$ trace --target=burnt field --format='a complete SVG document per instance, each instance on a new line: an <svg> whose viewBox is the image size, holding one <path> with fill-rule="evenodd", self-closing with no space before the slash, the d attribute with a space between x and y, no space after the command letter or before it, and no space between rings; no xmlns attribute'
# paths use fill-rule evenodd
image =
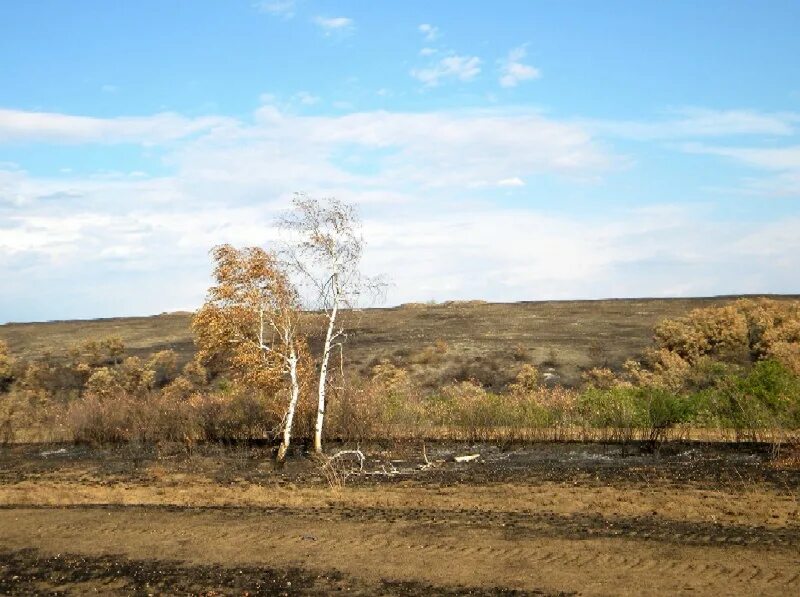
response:
<svg viewBox="0 0 800 597"><path fill-rule="evenodd" d="M184 448L128 446L102 449L70 445L17 445L0 451L0 592L4 594L206 594L255 595L352 593L365 595L522 594L789 594L800 578L800 472L791 464L797 455L785 452L776 461L764 445L669 444L656 452L639 443L627 446L573 443L508 446L504 450L489 444L436 443L427 445L361 446L367 458L362 469L342 457L336 480L298 450L283 468L275 468L267 448L203 446L187 453ZM481 454L472 462L454 462L455 455Z"/></svg>
<svg viewBox="0 0 800 597"><path fill-rule="evenodd" d="M124 441L13 443L0 447L0 594L217 595L639 595L787 595L800 584L800 453L792 435L775 435L774 443L730 442L729 428L679 426L669 441L633 441L648 434L610 435L588 417L550 437L599 441L534 442L535 435L510 436L506 427L485 427L496 434L470 435L440 433L481 427L413 429L414 434L329 435L325 457L309 454L308 435L297 434L286 462L278 466L269 434L231 435L212 441L166 433L145 440L134 433ZM593 366L618 367L650 344L653 324L696 307L724 304L732 298L499 304L451 303L349 312L346 372L366 375L383 360L407 371L417 385L433 389L455 380L472 379L490 389L503 388L526 363L536 364L548 385L578 385L583 370ZM193 354L189 313L175 313L153 317L0 326L0 334L16 355L33 360L47 353L59 355L84 340L118 336L131 354L143 356L171 347L185 363ZM160 418L167 404L148 394L129 401ZM480 389L480 400L462 403L470 407L504 403ZM568 392L552 386L535 390L552 399ZM120 423L128 430L149 419L132 417ZM455 437L494 438L495 442L456 442ZM168 417L170 431L184 419ZM349 445L332 440L351 437ZM338 420L354 420L353 411Z"/></svg>
<svg viewBox="0 0 800 597"><path fill-rule="evenodd" d="M345 312L343 317L348 330L346 366L366 375L376 363L385 360L408 370L416 382L430 388L454 381L473 379L489 388L502 389L514 376L523 362L536 365L555 382L569 386L579 384L581 371L596 366L619 368L626 359L636 357L651 343L653 326L663 319L682 316L694 308L717 306L733 301L738 297L679 299L623 299L588 301L550 301L517 303L451 302L433 305L411 304L393 308ZM129 354L145 357L159 350L171 349L177 352L182 362L188 361L194 352L189 313L180 312L145 317L35 323L13 323L0 326L0 340L7 341L12 354L25 359L35 358L46 353L57 355L84 341L116 336L122 339ZM307 327L313 345L320 341L323 327L309 315ZM777 298L790 300L796 296L782 296Z"/></svg>

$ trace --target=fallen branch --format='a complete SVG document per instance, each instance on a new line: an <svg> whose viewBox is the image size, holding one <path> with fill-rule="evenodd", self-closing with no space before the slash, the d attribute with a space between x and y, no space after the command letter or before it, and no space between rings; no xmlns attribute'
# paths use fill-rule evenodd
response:
<svg viewBox="0 0 800 597"><path fill-rule="evenodd" d="M452 459L458 463L462 463L471 462L477 460L480 456L479 452L475 454L456 456Z"/></svg>
<svg viewBox="0 0 800 597"><path fill-rule="evenodd" d="M365 457L359 448L355 450L342 450L338 452L332 456L328 458L328 463L330 463L336 459L344 456L353 455L358 458L360 467L359 472L363 472L364 467Z"/></svg>

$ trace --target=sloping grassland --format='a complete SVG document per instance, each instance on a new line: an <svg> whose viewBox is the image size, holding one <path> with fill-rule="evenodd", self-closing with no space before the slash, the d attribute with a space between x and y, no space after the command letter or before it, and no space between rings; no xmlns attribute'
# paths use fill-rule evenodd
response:
<svg viewBox="0 0 800 597"><path fill-rule="evenodd" d="M626 359L636 357L651 341L653 326L662 319L681 316L694 308L725 304L739 297L680 299L626 299L583 301L551 301L514 303L452 302L437 304L409 304L398 307L345 312L343 320L349 332L344 355L346 369L367 376L373 366L385 360L409 370L415 380L430 388L448 382L474 379L491 388L501 389L511 380L523 363L536 364L551 382L572 385L579 384L581 371L596 366L619 368ZM38 323L12 323L0 326L0 340L7 341L13 355L30 359L49 353L55 355L65 354L69 347L87 340L116 336L122 339L131 355L146 356L158 350L171 349L177 352L182 362L189 361L194 351L190 326L192 313L175 312L155 316ZM306 328L315 344L324 331L319 318L309 314Z"/></svg>

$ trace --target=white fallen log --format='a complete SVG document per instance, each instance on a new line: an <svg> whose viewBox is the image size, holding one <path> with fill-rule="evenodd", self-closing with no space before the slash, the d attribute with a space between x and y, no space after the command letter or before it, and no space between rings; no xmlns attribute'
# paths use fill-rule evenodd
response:
<svg viewBox="0 0 800 597"><path fill-rule="evenodd" d="M459 456L455 456L454 459L455 462L460 463L471 462L477 460L480 456L479 452L475 454L472 454Z"/></svg>

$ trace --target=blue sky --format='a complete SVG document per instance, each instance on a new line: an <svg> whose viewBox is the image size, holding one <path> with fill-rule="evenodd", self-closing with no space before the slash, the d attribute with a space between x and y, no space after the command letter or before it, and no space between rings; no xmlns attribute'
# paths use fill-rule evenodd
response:
<svg viewBox="0 0 800 597"><path fill-rule="evenodd" d="M393 280L387 303L474 298L510 300L799 292L800 244L800 4L796 2L317 2L310 0L79 2L11 1L0 3L0 277L0 321L144 314L199 306L209 279L208 248L222 242L269 245L276 237L270 223L297 191L336 196L360 204L368 244L364 266Z"/></svg>

